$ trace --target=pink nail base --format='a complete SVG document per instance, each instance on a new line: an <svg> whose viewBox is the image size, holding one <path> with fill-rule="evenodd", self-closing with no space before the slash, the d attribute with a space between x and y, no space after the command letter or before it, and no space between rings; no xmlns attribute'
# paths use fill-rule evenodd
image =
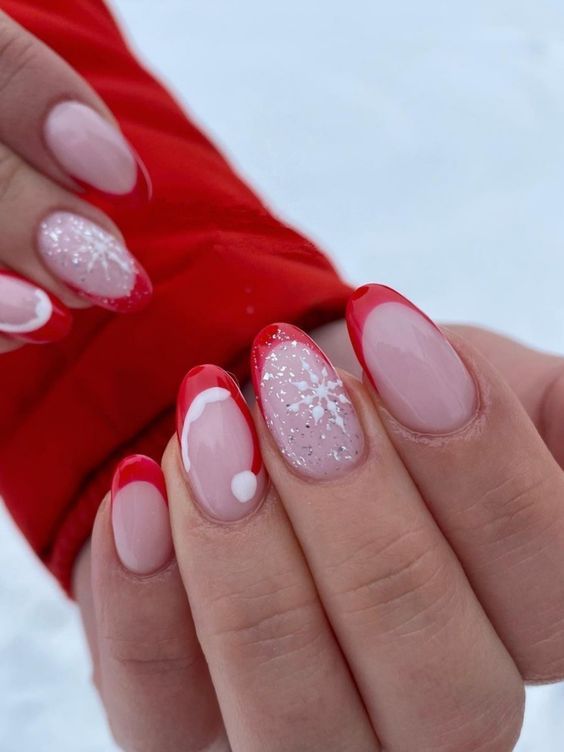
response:
<svg viewBox="0 0 564 752"><path fill-rule="evenodd" d="M159 465L149 458L142 455L133 455L123 460L117 467L112 484L112 502L111 513L115 546L120 561L127 570L138 575L150 575L162 568L171 560L173 548L164 478Z"/></svg>
<svg viewBox="0 0 564 752"><path fill-rule="evenodd" d="M456 351L434 322L408 300L391 288L381 285L371 284L359 288L349 299L346 317L352 344L367 376L391 414L407 429L424 434L447 434L458 430L471 421L477 410L478 400L475 382Z"/></svg>
<svg viewBox="0 0 564 752"><path fill-rule="evenodd" d="M250 413L242 395L233 379L219 367L212 365L202 365L191 370L184 379L179 391L177 414L177 430L183 469L196 501L203 512L212 519L223 522L235 522L247 517L258 509L265 497L267 486L267 477L263 464L255 428Z"/></svg>

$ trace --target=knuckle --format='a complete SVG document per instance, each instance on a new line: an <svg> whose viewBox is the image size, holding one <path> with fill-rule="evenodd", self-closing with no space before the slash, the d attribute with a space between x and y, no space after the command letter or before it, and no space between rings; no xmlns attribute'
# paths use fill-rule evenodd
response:
<svg viewBox="0 0 564 752"><path fill-rule="evenodd" d="M192 672L197 664L203 659L200 651L190 650L184 643L175 637L159 639L151 638L144 640L110 637L106 636L104 640L105 649L112 663L128 673L138 677L157 676L169 676Z"/></svg>
<svg viewBox="0 0 564 752"><path fill-rule="evenodd" d="M217 625L209 635L209 639L220 642L224 648L235 650L260 663L302 652L318 640L322 633L321 613L315 592L308 589L283 577L266 577L247 588L244 593L234 593L217 599L213 623Z"/></svg>
<svg viewBox="0 0 564 752"><path fill-rule="evenodd" d="M537 546L555 522L554 516L547 512L547 508L543 501L552 499L557 495L561 495L562 482L559 472L551 472L541 475L526 468L520 471L507 470L501 482L488 487L478 497L466 514L475 518L471 526L476 532L481 542L487 544L490 540L498 544L503 541L506 553L512 548Z"/></svg>
<svg viewBox="0 0 564 752"><path fill-rule="evenodd" d="M14 23L6 15L0 15L0 94L4 92L23 70L34 65L37 58L38 45L32 35Z"/></svg>
<svg viewBox="0 0 564 752"><path fill-rule="evenodd" d="M435 610L443 610L449 600L454 597L456 590L450 584L439 547L438 540L433 540L426 529L414 528L399 533L384 543L376 538L371 539L347 556L345 560L331 566L331 573L343 613L370 626L377 621L380 632L406 635L436 620L430 614ZM444 613L440 625L445 626Z"/></svg>
<svg viewBox="0 0 564 752"><path fill-rule="evenodd" d="M22 186L22 177L24 169L24 164L20 158L7 147L0 144L0 205L10 204L16 200L20 194Z"/></svg>

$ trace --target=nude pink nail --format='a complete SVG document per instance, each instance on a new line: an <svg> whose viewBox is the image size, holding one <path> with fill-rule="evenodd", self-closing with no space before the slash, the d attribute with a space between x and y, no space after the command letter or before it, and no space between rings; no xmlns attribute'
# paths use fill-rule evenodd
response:
<svg viewBox="0 0 564 752"><path fill-rule="evenodd" d="M352 343L366 373L381 397L384 404L400 423L417 432L439 434L452 432L469 422L477 409L477 396L475 383L458 354L437 326L424 314L404 297L390 288L380 285L371 284L358 289L350 299L347 310L347 321Z"/></svg>
<svg viewBox="0 0 564 752"><path fill-rule="evenodd" d="M54 106L47 116L44 127L44 133L46 144L59 164L73 177L85 184L105 193L117 196L131 194L134 190L144 188L146 195L150 195L150 185L146 178L146 170L121 133L116 127L90 107L76 101L65 101Z"/></svg>
<svg viewBox="0 0 564 752"><path fill-rule="evenodd" d="M258 401L266 423L282 454L291 466L306 476L317 479L332 479L352 469L363 455L364 436L353 406L336 371L317 345L302 330L287 324L274 324L262 330L255 340L252 352L253 378Z"/></svg>
<svg viewBox="0 0 564 752"><path fill-rule="evenodd" d="M265 496L267 481L256 432L249 410L241 393L233 379L219 367L212 365L203 365L192 369L186 376L179 390L177 406L177 429L183 467L196 501L206 514L220 521L231 522L242 519L258 508Z"/></svg>
<svg viewBox="0 0 564 752"><path fill-rule="evenodd" d="M152 294L152 286L148 275L119 239L98 225L79 215L61 211L50 214L40 225L38 235L38 250L49 270L63 281L79 295L100 306L117 312L129 312L139 310L147 304Z"/></svg>
<svg viewBox="0 0 564 752"><path fill-rule="evenodd" d="M112 498L111 517L116 549L120 560L125 568L136 574L147 575L155 572L165 565L172 557L173 547L164 479L160 466L149 458L141 455L133 455L123 460L116 470L112 484Z"/></svg>

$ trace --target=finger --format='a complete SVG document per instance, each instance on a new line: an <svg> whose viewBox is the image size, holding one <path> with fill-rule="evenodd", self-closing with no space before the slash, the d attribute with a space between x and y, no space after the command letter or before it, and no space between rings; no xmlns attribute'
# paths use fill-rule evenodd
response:
<svg viewBox="0 0 564 752"><path fill-rule="evenodd" d="M152 292L151 283L145 271L128 251L118 230L102 212L63 189L32 168L15 154L0 145L0 219L2 230L0 241L0 261L6 266L52 292L71 306L76 295L99 306L120 312L135 311L147 304ZM69 300L69 291L75 294Z"/></svg>
<svg viewBox="0 0 564 752"><path fill-rule="evenodd" d="M352 337L366 370L378 390L381 401L380 410L393 441L443 531L454 548L474 588L526 680L554 680L564 675L564 476L509 387L485 360L459 340L455 342L463 360L441 332L419 310L391 289L372 284L356 292L351 301L348 316Z"/></svg>
<svg viewBox="0 0 564 752"><path fill-rule="evenodd" d="M181 574L186 585L198 636L207 660L233 752L285 752L289 750L323 750L327 752L369 752L378 748L375 737L349 672L322 609L301 552L273 488L269 493L252 421L242 397L233 380L215 365L193 368L181 386L178 409L178 430L181 452L173 441L165 454L164 467L170 501L173 535Z"/></svg>
<svg viewBox="0 0 564 752"><path fill-rule="evenodd" d="M5 354L22 348L24 343L19 343L16 341L0 335L0 354Z"/></svg>
<svg viewBox="0 0 564 752"><path fill-rule="evenodd" d="M134 456L123 461L118 468L112 488L111 509L107 498L100 509L93 532L91 566L101 692L112 730L120 746L129 752L179 752L227 752L227 743L206 664L196 638L188 604L173 554L163 478L159 466L146 457Z"/></svg>
<svg viewBox="0 0 564 752"><path fill-rule="evenodd" d="M498 370L517 396L560 467L564 467L564 358L527 347L511 339L492 332L474 327L449 325L448 330L459 334L479 351Z"/></svg>
<svg viewBox="0 0 564 752"><path fill-rule="evenodd" d="M512 748L522 723L523 687L517 670L482 611L453 552L438 529L384 431L365 391L355 379L347 378L348 393L335 370L309 337L294 327L278 323L258 334L252 356L255 388L266 425L262 427L264 457L305 554L325 608L354 675L383 747L398 752L417 750L503 750Z"/></svg>
<svg viewBox="0 0 564 752"><path fill-rule="evenodd" d="M55 298L40 288L8 272L0 270L0 334L0 351L5 352L16 348L11 346L18 342L26 342L40 344L57 341L67 335L72 325L72 317L69 311Z"/></svg>
<svg viewBox="0 0 564 752"><path fill-rule="evenodd" d="M91 538L83 545L74 565L72 575L72 592L79 608L83 628L91 659L92 681L101 698L102 692L100 678L98 640L97 628L92 589L92 572L91 563L92 557Z"/></svg>
<svg viewBox="0 0 564 752"><path fill-rule="evenodd" d="M109 195L148 196L149 186L144 168L122 135L115 121L102 101L80 76L54 52L7 16L0 12L0 108L2 115L0 122L0 141L38 170L69 188L76 185L70 176L82 183Z"/></svg>

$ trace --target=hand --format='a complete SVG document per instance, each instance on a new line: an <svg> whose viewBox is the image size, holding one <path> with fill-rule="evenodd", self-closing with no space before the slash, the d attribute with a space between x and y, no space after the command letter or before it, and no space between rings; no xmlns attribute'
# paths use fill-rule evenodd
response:
<svg viewBox="0 0 564 752"><path fill-rule="evenodd" d="M272 328L261 336L253 358L264 419L255 416L264 462L272 481L269 488L242 401L229 378L213 366L193 370L179 393L179 441L171 441L163 462L170 507L171 530L163 499L165 491L157 465L142 459L125 461L116 475L112 503L102 504L92 539L93 639L98 683L116 738L127 750L406 750L504 751L512 749L521 725L524 681L553 681L564 675L564 518L561 472L515 395L490 364L466 342L453 334L453 349L434 326L401 297L375 285L355 297L348 319L369 379L363 385L343 373L344 387L310 341L292 327ZM504 354L513 353L512 373L546 391L545 405L554 399L560 362L508 345ZM78 576L79 603L87 597L84 577ZM331 390L331 406L320 398L325 386ZM537 401L528 391L522 395L531 410ZM313 402L311 385L323 383Z"/></svg>
<svg viewBox="0 0 564 752"><path fill-rule="evenodd" d="M150 297L151 285L145 272L127 250L119 231L107 216L77 196L85 187L116 200L139 198L149 190L142 167L120 132L110 112L94 92L60 57L0 11L0 219L3 235L0 244L0 353L15 349L23 342L42 343L59 339L68 332L72 320L68 307L81 307L93 303L112 310L127 311L141 307Z"/></svg>

